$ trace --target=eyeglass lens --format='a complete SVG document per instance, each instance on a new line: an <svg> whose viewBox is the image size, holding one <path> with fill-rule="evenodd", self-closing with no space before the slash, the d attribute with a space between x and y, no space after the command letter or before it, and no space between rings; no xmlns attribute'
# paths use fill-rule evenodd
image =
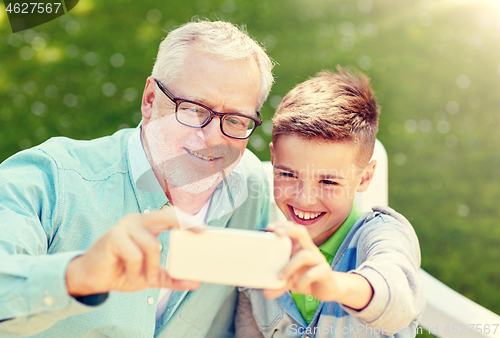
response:
<svg viewBox="0 0 500 338"><path fill-rule="evenodd" d="M177 110L177 119L181 122L188 125L198 127L203 125L210 117L210 111L203 107L194 103L184 101L184 102L179 103ZM230 136L241 138L247 137L253 130L255 126L255 123L252 119L241 116L228 114L223 116L221 126L224 133Z"/></svg>

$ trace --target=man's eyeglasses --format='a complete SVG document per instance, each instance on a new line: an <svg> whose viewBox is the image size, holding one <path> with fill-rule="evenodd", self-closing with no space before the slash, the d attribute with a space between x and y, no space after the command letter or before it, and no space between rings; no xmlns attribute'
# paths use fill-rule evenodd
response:
<svg viewBox="0 0 500 338"><path fill-rule="evenodd" d="M177 98L159 81L155 79L159 88L176 106L175 113L177 121L182 124L191 127L198 128L202 128L210 123L214 116L220 116L220 127L223 134L229 137L237 139L247 139L262 122L260 113L257 110L255 118L239 113L222 113L216 112L204 105L193 101Z"/></svg>

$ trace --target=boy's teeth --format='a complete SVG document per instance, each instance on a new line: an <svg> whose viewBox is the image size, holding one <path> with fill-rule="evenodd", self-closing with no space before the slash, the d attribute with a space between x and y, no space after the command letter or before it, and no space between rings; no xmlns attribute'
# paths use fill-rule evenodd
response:
<svg viewBox="0 0 500 338"><path fill-rule="evenodd" d="M321 213L307 212L307 211L305 212L301 210L298 210L292 207L294 214L299 218L306 220L313 219L321 215Z"/></svg>

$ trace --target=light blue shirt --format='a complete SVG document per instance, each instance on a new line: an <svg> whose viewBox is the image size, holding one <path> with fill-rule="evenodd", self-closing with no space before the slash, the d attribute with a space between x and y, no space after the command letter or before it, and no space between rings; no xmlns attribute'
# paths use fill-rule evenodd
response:
<svg viewBox="0 0 500 338"><path fill-rule="evenodd" d="M0 336L71 337L188 337L223 336L230 334L236 298L235 287L205 284L194 292L173 292L164 315L156 327L155 316L159 289L149 289L132 293L111 292L105 301L94 306L84 304L68 295L65 283L65 268L71 259L85 251L126 214L157 210L169 202L164 193L141 185L132 173L148 173L146 156L141 149L138 128L121 130L113 135L90 141L77 141L60 137L51 139L39 146L16 154L0 164ZM247 150L238 166L214 191L208 213L209 225L213 226L252 229L265 227L268 221L269 203L268 183L259 160ZM158 237L163 247L161 264L165 264L169 233L165 232ZM87 304L93 299L84 299Z"/></svg>

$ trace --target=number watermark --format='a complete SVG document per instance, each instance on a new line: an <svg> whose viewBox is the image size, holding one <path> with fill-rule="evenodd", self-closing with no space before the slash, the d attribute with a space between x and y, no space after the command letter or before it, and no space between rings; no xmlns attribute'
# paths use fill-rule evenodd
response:
<svg viewBox="0 0 500 338"><path fill-rule="evenodd" d="M63 15L72 9L78 4L79 0L64 0L40 1L34 2L14 0L5 0L6 11L11 25L12 31L17 32L40 25L55 19Z"/></svg>
<svg viewBox="0 0 500 338"><path fill-rule="evenodd" d="M439 335L440 333L444 333L448 335L470 335L474 333L483 334L495 334L500 333L499 327L499 323L483 323L479 324L449 324L442 326L437 325L430 328L428 332L435 335Z"/></svg>

